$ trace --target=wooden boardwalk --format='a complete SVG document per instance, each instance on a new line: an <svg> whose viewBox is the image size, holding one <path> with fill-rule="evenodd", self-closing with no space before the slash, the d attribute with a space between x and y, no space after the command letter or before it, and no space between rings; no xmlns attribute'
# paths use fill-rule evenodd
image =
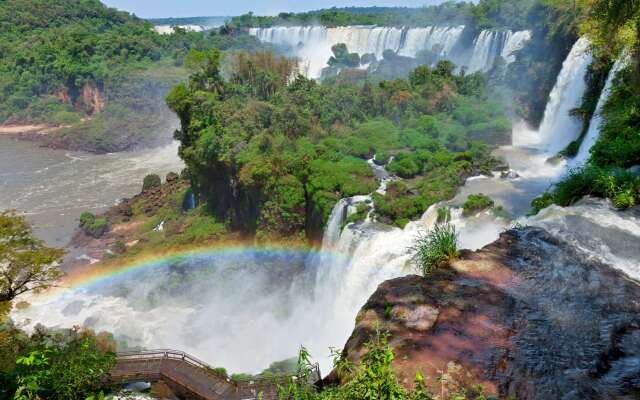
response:
<svg viewBox="0 0 640 400"><path fill-rule="evenodd" d="M205 363L183 352L172 350L154 350L148 351L118 353L116 366L111 373L111 382L118 384L123 384L137 382L157 382L161 381L173 388L177 388L190 398L201 400L276 400L278 396L278 387L285 384L291 376L280 376L271 378L248 380L233 380L218 372ZM320 379L319 370L316 365L315 372L317 376L316 381Z"/></svg>

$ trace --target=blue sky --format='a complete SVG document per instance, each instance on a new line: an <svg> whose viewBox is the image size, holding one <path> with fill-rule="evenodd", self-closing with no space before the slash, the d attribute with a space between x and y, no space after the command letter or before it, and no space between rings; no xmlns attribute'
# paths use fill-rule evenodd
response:
<svg viewBox="0 0 640 400"><path fill-rule="evenodd" d="M272 15L284 11L305 11L321 8L351 6L420 6L440 3L443 0L304 0L269 0L265 1L255 0L102 0L106 5L131 12L142 18L159 17L219 16L228 16L237 15L253 10L256 14L265 15Z"/></svg>

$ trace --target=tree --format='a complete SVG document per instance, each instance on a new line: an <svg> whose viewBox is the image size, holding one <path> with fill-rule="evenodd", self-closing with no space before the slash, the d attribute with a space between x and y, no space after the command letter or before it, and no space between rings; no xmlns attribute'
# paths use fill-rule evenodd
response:
<svg viewBox="0 0 640 400"><path fill-rule="evenodd" d="M588 15L582 26L583 31L587 33L600 51L604 50L615 58L622 51L630 51L640 66L640 0L584 0Z"/></svg>
<svg viewBox="0 0 640 400"><path fill-rule="evenodd" d="M10 386L15 386L15 393L13 399L18 400L27 400L40 398L49 399L61 399L78 400L100 397L101 393L108 388L108 379L110 372L116 365L115 344L111 335L106 333L95 334L91 331L75 329L58 333L45 332L43 336L37 333L32 337L33 349L29 353L17 358L15 372L15 382Z"/></svg>
<svg viewBox="0 0 640 400"><path fill-rule="evenodd" d="M17 297L27 292L39 292L51 287L63 274L58 267L65 252L61 249L46 247L42 241L33 237L32 228L25 218L17 215L14 211L5 211L0 214L0 303L10 302Z"/></svg>

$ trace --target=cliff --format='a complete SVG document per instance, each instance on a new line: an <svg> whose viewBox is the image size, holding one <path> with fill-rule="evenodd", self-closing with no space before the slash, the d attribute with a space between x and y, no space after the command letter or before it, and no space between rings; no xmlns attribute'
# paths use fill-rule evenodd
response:
<svg viewBox="0 0 640 400"><path fill-rule="evenodd" d="M362 355L365 341L377 326L390 332L390 342L396 354L394 366L401 382L410 387L417 370L428 376L428 382L439 394L442 383L436 379L444 374L448 383L444 386L482 384L489 393L520 399L540 399L637 398L640 382L640 284L619 271L591 259L538 227L505 232L498 241L477 252L464 252L458 261L427 278L409 276L384 282L367 302L358 315L355 328L343 351L350 360L357 362Z"/></svg>

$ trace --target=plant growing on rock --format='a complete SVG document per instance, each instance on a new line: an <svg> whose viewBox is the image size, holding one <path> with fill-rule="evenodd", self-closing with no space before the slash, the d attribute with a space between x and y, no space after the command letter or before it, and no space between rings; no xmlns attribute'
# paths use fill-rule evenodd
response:
<svg viewBox="0 0 640 400"><path fill-rule="evenodd" d="M466 201L463 206L463 214L466 216L485 210L494 206L494 201L489 197L481 193L479 194L475 194L469 195Z"/></svg>
<svg viewBox="0 0 640 400"><path fill-rule="evenodd" d="M414 245L409 249L414 253L413 260L417 265L421 274L426 277L439 268L446 265L458 255L458 234L454 225L447 223L445 224L437 224L426 235L420 234L416 239Z"/></svg>
<svg viewBox="0 0 640 400"><path fill-rule="evenodd" d="M439 207L437 210L437 222L438 224L447 223L451 221L451 211L449 207Z"/></svg>
<svg viewBox="0 0 640 400"><path fill-rule="evenodd" d="M88 235L94 238L100 238L107 230L108 226L108 222L106 218L96 218L96 216L88 212L83 212L80 217L80 226L83 231Z"/></svg>

